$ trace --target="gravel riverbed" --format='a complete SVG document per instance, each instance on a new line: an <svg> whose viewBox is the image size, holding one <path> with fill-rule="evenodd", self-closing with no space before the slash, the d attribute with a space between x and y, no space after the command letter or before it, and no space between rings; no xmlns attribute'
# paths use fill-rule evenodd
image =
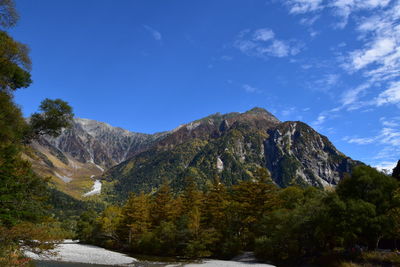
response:
<svg viewBox="0 0 400 267"><path fill-rule="evenodd" d="M124 254L112 251L96 246L81 244L77 241L69 240L64 240L64 242L60 244L53 250L46 254L38 255L31 252L25 252L25 255L33 259L39 267L55 267L80 266L84 267L89 266L120 266L151 267L155 266L166 267L181 267L179 266L195 267L199 266L204 267L241 267L245 266L256 267L271 267L272 265L243 261L239 260L235 261L211 260L207 259L202 261L191 263L186 263L178 262L174 263L160 262L140 261L134 258Z"/></svg>

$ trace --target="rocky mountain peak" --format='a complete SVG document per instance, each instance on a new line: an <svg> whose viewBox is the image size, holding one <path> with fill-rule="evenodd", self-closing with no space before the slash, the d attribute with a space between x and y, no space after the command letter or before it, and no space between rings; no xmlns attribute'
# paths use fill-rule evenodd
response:
<svg viewBox="0 0 400 267"><path fill-rule="evenodd" d="M336 185L345 174L351 171L352 167L361 163L352 160L337 150L327 137L321 135L305 123L298 121L281 122L267 110L257 107L243 113L235 112L223 114L216 113L180 126L173 130L152 135L132 132L108 124L87 119L75 119L73 127L65 130L56 138L47 138L36 146L42 160L41 168L46 165L51 173L56 177L66 176L76 178L81 172L75 172L76 166L81 166L78 170L94 170L84 175L99 175L99 170L108 169L103 175L104 179L115 181L115 192L122 192L121 197L127 196L130 191L151 190L159 186L163 179L169 179L174 189L179 189L182 181L187 175L194 176L199 180L198 184L206 184L217 175L229 186L243 180L253 179L253 173L260 167L267 169L276 184L283 187L293 184L327 187ZM54 156L60 161L55 163ZM63 169L58 167L62 162Z"/></svg>
<svg viewBox="0 0 400 267"><path fill-rule="evenodd" d="M106 123L88 119L80 118L74 118L74 123L78 125L82 128L82 130L95 137L97 136L101 136L102 134L109 133L117 134L123 136L133 136L138 134L143 135L143 134L131 132L127 130L123 129L119 127L114 127Z"/></svg>

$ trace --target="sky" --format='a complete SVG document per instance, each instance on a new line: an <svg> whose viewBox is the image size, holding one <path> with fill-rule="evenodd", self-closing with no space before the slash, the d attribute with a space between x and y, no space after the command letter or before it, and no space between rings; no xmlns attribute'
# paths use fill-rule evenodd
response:
<svg viewBox="0 0 400 267"><path fill-rule="evenodd" d="M93 119L136 132L151 133L173 129L179 125L219 112L243 112L256 106L265 108L281 120L302 120L330 139L339 150L352 158L380 168L393 168L400 155L400 0L163 0L15 0L21 19L11 33L14 38L28 45L31 50L33 85L16 93L16 102L20 104L26 116L34 112L44 98L61 98L73 106L76 117Z"/></svg>

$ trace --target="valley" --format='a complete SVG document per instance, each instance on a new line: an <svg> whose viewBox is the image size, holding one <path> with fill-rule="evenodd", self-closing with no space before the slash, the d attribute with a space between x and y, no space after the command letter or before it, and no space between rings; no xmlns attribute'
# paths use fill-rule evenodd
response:
<svg viewBox="0 0 400 267"><path fill-rule="evenodd" d="M259 107L242 113L215 114L161 133L151 134L134 133L107 124L86 119L75 119L72 128L64 130L58 138L43 137L38 141L33 143L31 153L28 157L36 171L43 176L50 176L55 188L78 199L88 196L92 186L100 187L100 182L108 188L109 198L115 201L125 200L129 192L150 192L157 189L166 178L175 190L182 190L182 177L194 175L199 186L204 187L212 182L211 177L220 176L223 183L227 185L234 185L241 181L251 180L257 167L266 168L275 184L281 187L292 185L310 185L322 188L328 188L334 186L355 166L362 163L353 160L338 151L329 140L302 122L281 122L269 112Z"/></svg>

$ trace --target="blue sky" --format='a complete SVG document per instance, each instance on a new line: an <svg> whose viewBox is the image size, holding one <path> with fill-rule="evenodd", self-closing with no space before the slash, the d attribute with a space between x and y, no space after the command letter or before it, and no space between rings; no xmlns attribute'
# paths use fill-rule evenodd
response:
<svg viewBox="0 0 400 267"><path fill-rule="evenodd" d="M266 108L281 120L302 120L326 136L345 154L374 166L390 168L400 157L400 0L204 0L200 1L188 0L57 0L16 0L21 17L20 24L10 32L16 39L29 45L31 49L33 83L29 88L20 90L15 97L27 116L35 110L43 98L61 98L73 105L76 116L98 120L133 131L150 133L172 129L181 124L218 112L245 111L255 106Z"/></svg>

